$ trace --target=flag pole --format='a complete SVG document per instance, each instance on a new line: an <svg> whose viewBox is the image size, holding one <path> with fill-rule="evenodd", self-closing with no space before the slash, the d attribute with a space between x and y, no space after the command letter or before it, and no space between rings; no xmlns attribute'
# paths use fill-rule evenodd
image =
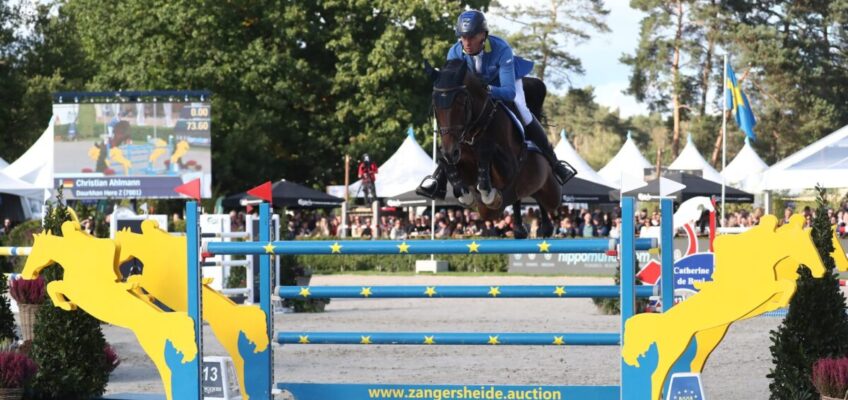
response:
<svg viewBox="0 0 848 400"><path fill-rule="evenodd" d="M726 53L724 56L723 92L724 96L722 118L722 179L721 202L721 218L723 222L726 218L725 213L725 194L726 179L724 174L726 166L726 140L727 100L727 75L728 57Z"/></svg>

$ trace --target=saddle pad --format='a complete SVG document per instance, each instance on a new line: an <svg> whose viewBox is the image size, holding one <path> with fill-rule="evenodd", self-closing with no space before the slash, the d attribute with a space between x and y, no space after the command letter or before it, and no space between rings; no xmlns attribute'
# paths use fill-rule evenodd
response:
<svg viewBox="0 0 848 400"><path fill-rule="evenodd" d="M536 144L526 138L523 124L522 124L518 118L506 104L502 102L498 101L497 103L506 113L509 116L517 130L516 130L519 135L520 139L525 142L528 150L541 154L541 150L537 146Z"/></svg>

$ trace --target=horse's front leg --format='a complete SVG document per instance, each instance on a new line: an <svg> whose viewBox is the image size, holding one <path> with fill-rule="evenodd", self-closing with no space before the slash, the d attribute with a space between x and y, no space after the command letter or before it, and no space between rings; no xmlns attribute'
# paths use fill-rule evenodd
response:
<svg viewBox="0 0 848 400"><path fill-rule="evenodd" d="M464 182L463 182L458 170L457 166L445 162L444 166L448 181L449 181L453 188L453 194L463 206L469 207L473 207L475 202L475 198Z"/></svg>
<svg viewBox="0 0 848 400"><path fill-rule="evenodd" d="M480 192L483 203L488 207L494 209L501 208L502 197L497 189L492 186L491 181L491 166L493 157L495 150L495 143L480 139L475 147L475 151L477 155L478 178L477 189Z"/></svg>

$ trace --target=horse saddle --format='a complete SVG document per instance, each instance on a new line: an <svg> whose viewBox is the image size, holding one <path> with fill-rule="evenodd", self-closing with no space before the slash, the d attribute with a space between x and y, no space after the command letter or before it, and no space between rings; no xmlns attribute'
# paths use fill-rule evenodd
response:
<svg viewBox="0 0 848 400"><path fill-rule="evenodd" d="M514 103L510 102L498 101L497 104L506 112L516 129L516 133L521 141L524 142L528 150L541 154L541 151L535 143L527 139L525 133L524 126L523 124L517 115L518 113Z"/></svg>

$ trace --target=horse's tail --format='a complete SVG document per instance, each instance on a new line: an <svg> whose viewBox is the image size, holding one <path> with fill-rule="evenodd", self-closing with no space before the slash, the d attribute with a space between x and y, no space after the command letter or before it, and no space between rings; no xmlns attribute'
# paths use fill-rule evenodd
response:
<svg viewBox="0 0 848 400"><path fill-rule="evenodd" d="M525 101L527 106L530 111L540 122L544 120L543 109L544 103L547 93L546 85L541 79L534 77L522 77L522 83L525 95Z"/></svg>

